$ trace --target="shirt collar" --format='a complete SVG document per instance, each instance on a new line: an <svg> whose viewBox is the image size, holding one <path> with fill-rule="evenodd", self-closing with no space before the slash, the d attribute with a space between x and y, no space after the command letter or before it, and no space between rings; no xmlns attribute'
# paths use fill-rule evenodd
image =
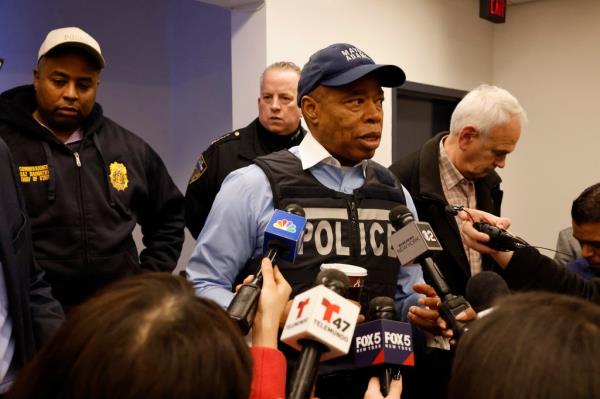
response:
<svg viewBox="0 0 600 399"><path fill-rule="evenodd" d="M312 135L310 131L308 131L299 146L299 155L302 165L303 170L309 169L321 163L333 166L344 172L348 169L346 167L342 167L341 163L330 154ZM362 160L352 167L361 166L363 174L366 178L366 168L369 160Z"/></svg>
<svg viewBox="0 0 600 399"><path fill-rule="evenodd" d="M451 189L463 181L468 181L460 172L454 165L450 160L445 150L444 146L444 142L447 136L440 140L439 147L440 175L445 177L444 178L445 183L448 189Z"/></svg>

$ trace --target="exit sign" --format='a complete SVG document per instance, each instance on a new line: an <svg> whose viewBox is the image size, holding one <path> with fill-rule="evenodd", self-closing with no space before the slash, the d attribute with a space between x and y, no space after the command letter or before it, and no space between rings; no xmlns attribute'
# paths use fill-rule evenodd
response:
<svg viewBox="0 0 600 399"><path fill-rule="evenodd" d="M480 0L480 17L484 19L488 20L494 23L504 23L506 14L506 6L507 0Z"/></svg>

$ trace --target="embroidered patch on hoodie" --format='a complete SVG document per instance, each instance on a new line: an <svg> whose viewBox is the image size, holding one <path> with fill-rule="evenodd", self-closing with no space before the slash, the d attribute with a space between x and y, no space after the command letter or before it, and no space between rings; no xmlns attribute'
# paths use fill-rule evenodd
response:
<svg viewBox="0 0 600 399"><path fill-rule="evenodd" d="M50 179L49 167L47 163L43 165L23 166L19 166L20 182L25 183L44 182Z"/></svg>

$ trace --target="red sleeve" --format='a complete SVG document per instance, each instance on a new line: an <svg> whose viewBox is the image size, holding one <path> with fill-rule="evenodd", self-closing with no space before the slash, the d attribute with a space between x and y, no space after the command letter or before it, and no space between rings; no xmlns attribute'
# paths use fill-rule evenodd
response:
<svg viewBox="0 0 600 399"><path fill-rule="evenodd" d="M250 399L285 399L286 370L286 360L282 353L276 349L264 347L252 347L250 348L253 359L253 374Z"/></svg>

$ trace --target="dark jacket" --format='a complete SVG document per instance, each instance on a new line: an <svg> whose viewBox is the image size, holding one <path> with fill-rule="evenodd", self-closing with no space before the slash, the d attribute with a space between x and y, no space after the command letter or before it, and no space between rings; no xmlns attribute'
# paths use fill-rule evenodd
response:
<svg viewBox="0 0 600 399"><path fill-rule="evenodd" d="M15 345L12 367L19 370L47 340L48 341L63 321L64 315L60 304L52 297L50 287L43 279L43 272L34 261L30 225L26 212L24 200L17 181L17 173L6 144L0 138L0 260L5 283L8 302L8 313L12 322L12 335Z"/></svg>
<svg viewBox="0 0 600 399"><path fill-rule="evenodd" d="M141 139L103 115L100 105L96 104L82 127L84 134L82 141L68 147L33 119L32 113L37 106L32 85L16 88L2 94L8 105L0 107L0 135L10 147L17 166L32 226L35 258L44 270L56 298L65 306L80 303L98 289L124 276L144 270L153 271L170 271L175 268L184 238L183 198L171 179L160 157ZM145 247L139 256L131 232L140 223Z"/></svg>
<svg viewBox="0 0 600 399"><path fill-rule="evenodd" d="M420 219L429 222L445 250L433 258L440 268L453 294L464 295L467 281L471 275L469 262L464 250L458 226L454 216L446 212L445 208L448 204L444 196L440 175L438 158L439 152L439 142L449 132L442 132L426 142L420 150L396 162L389 169L397 176L413 197ZM497 173L493 172L475 181L476 196L478 209L500 216L502 196L500 185L501 180ZM482 269L487 270L493 270L498 271L498 267L491 258L484 256L482 260Z"/></svg>
<svg viewBox="0 0 600 399"><path fill-rule="evenodd" d="M520 290L542 290L565 294L585 298L600 305L600 278L593 278L589 280L585 280L576 274L566 269L558 264L553 260L539 253L536 249L529 247L516 250L505 270L500 272L511 289Z"/></svg>
<svg viewBox="0 0 600 399"><path fill-rule="evenodd" d="M204 225L215 198L224 180L229 173L237 169L250 165L256 157L264 155L300 144L305 134L305 130L300 126L297 132L290 136L274 136L266 131L257 118L246 127L227 134L213 141L207 149L202 154L197 163L189 182L185 196L185 213L186 225L193 237L197 238Z"/></svg>

